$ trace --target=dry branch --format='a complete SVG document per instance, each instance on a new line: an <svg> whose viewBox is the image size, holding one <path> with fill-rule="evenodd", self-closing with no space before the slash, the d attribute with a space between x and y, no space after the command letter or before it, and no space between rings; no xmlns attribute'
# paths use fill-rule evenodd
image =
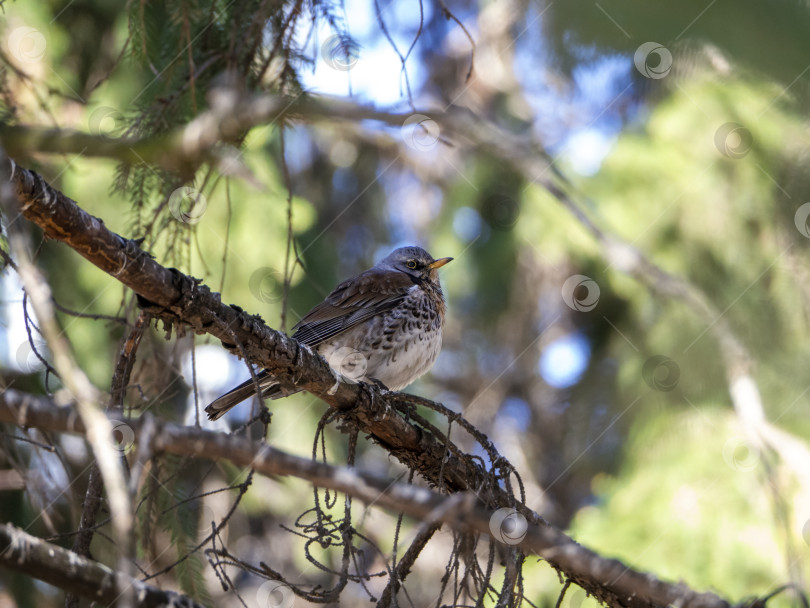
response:
<svg viewBox="0 0 810 608"><path fill-rule="evenodd" d="M307 480L319 487L340 491L370 504L406 514L420 521L443 523L459 531L489 534L492 510L484 508L473 493L467 492L448 497L426 489L361 472L349 467L337 467L290 454L259 442L249 442L243 437L211 432L154 420L150 416L129 422L136 436L142 436L141 428L149 424L149 450L213 460L227 460L237 465L250 468L264 475L288 475ZM711 593L697 593L685 585L662 581L650 574L635 571L618 560L605 558L582 546L552 526L530 524L524 539L513 547L545 560L563 572L566 577L609 605L637 608L653 606L678 606L682 608L729 608L729 602ZM64 432L82 432L83 428L69 407L59 408L48 400L9 389L0 396L0 422Z"/></svg>
<svg viewBox="0 0 810 608"><path fill-rule="evenodd" d="M97 515L102 502L103 480L98 462L94 461L90 470L78 532L75 537L72 549L75 553L81 556L90 557L90 547L95 529ZM119 355L112 381L110 405L123 408L124 393L129 381L137 347L148 323L146 314L142 313L125 343ZM65 603L65 608L79 608L78 596L69 594Z"/></svg>
<svg viewBox="0 0 810 608"><path fill-rule="evenodd" d="M139 608L161 608L167 606L179 608L204 608L186 596L154 587L115 571L102 564L28 534L20 529L8 524L0 524L0 566L29 575L74 594L108 606L118 605L122 595L120 589L131 589L135 606Z"/></svg>
<svg viewBox="0 0 810 608"><path fill-rule="evenodd" d="M308 96L284 97L269 95L241 96L228 86L213 88L208 97L210 108L188 123L166 134L139 139L126 137L116 138L73 130L16 125L0 124L0 142L10 156L18 157L35 151L47 153L75 153L90 157L113 158L132 165L150 163L167 170L189 175L205 162L227 162L230 157L218 158L217 149L224 143L237 144L252 127L270 123L278 123L301 118L308 120L330 120L339 119L355 121L366 119L376 120L400 126L409 116L386 112L333 99Z"/></svg>
<svg viewBox="0 0 810 608"><path fill-rule="evenodd" d="M307 390L341 412L345 420L355 424L406 465L416 470L432 484L453 491L471 490L478 492L486 504L512 506L514 501L509 494L491 483L491 475L473 461L448 454L445 442L404 420L387 402L384 394L372 386L342 381L322 357L285 335L266 326L261 318L222 303L219 295L193 278L160 265L134 241L126 239L108 230L101 220L80 209L76 203L49 185L37 173L15 166L12 178L21 207L22 215L38 225L48 237L64 242L88 260L120 281L140 296L142 306L156 317L190 327L197 333L207 333L219 339L232 351L265 368L283 384ZM535 514L526 514L537 522L542 520Z"/></svg>

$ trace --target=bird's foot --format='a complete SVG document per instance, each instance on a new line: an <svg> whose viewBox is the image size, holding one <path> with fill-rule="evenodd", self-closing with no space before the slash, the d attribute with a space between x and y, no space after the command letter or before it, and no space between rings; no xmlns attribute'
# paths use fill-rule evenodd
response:
<svg viewBox="0 0 810 608"><path fill-rule="evenodd" d="M382 415L374 418L377 420L386 420L392 413L392 407L384 397L388 394L392 392L383 382L376 378L368 378L367 384L375 386L379 391L370 393L373 405L376 405L375 401L377 397L383 397L381 411Z"/></svg>
<svg viewBox="0 0 810 608"><path fill-rule="evenodd" d="M369 382L372 384L383 393L388 393L392 392L383 382L376 378L369 378Z"/></svg>

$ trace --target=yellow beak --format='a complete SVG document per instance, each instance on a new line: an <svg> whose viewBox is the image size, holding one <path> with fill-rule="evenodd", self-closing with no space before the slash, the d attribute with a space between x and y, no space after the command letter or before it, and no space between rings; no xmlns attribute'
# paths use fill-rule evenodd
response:
<svg viewBox="0 0 810 608"><path fill-rule="evenodd" d="M439 268L445 265L455 258L449 257L445 257L436 260L429 264L428 266L431 270Z"/></svg>

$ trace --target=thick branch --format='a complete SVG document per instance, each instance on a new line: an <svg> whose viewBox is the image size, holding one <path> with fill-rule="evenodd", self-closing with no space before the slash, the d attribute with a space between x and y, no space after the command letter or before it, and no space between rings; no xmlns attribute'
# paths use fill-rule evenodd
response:
<svg viewBox="0 0 810 608"><path fill-rule="evenodd" d="M160 265L134 242L109 231L101 220L86 213L73 201L49 185L37 173L15 166L12 178L24 217L39 225L47 236L67 244L91 262L129 287L142 298L142 305L157 317L187 325L198 333L208 333L220 339L226 347L269 370L281 383L307 390L343 413L344 418L356 424L406 465L415 469L432 484L447 487L450 491L475 490L487 504L510 506L515 502L504 490L492 484L490 474L472 460L448 454L445 443L421 428L408 422L387 404L384 394L373 386L344 382L338 377L323 358L285 335L266 326L261 318L222 303L219 295L189 276ZM439 479L439 471L443 471L444 479Z"/></svg>
<svg viewBox="0 0 810 608"><path fill-rule="evenodd" d="M106 566L33 536L9 524L0 524L0 566L31 576L62 589L106 606L116 606L121 599L120 589L132 589L134 597L134 605L140 608L162 608L166 606L174 606L178 608L204 608L191 599L171 591L164 591L112 570Z"/></svg>
<svg viewBox="0 0 810 608"><path fill-rule="evenodd" d="M213 460L227 460L237 465L250 468L264 475L288 475L307 480L319 487L337 490L371 504L408 515L422 521L442 523L460 531L490 534L491 510L485 509L471 492L448 497L426 489L359 472L355 469L335 466L289 454L265 444L247 441L242 437L206 431L153 420L130 421L136 436L140 435L141 426L150 424L151 450ZM729 608L729 602L711 593L697 593L681 583L675 584L659 580L655 576L633 570L618 560L605 558L582 546L560 531L548 525L529 523L525 538L516 547L545 560L563 572L565 576L608 604L639 608L674 605L683 608ZM9 390L0 396L0 421L64 432L81 432L69 408L59 408L44 399Z"/></svg>

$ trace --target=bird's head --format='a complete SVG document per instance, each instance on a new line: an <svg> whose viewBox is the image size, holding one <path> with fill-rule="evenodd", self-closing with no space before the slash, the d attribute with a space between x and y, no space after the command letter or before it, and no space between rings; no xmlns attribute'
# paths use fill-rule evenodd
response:
<svg viewBox="0 0 810 608"><path fill-rule="evenodd" d="M380 265L403 272L413 277L418 280L425 280L438 281L437 269L454 259L450 257L435 259L426 251L420 247L412 246L396 249L379 263Z"/></svg>

